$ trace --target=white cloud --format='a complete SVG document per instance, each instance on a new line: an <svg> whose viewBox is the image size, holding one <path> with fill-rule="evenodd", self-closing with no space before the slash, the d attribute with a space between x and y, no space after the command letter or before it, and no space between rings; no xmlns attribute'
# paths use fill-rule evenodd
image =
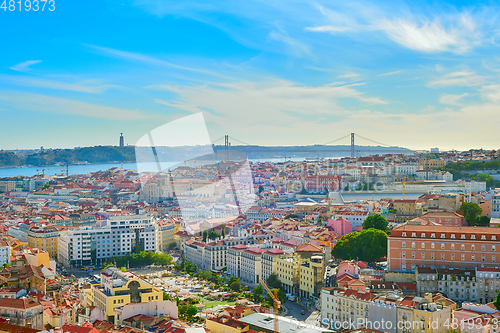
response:
<svg viewBox="0 0 500 333"><path fill-rule="evenodd" d="M484 86L479 89L480 94L482 99L490 103L499 104L500 104L500 84L491 84L493 85L488 85Z"/></svg>
<svg viewBox="0 0 500 333"><path fill-rule="evenodd" d="M27 72L31 70L30 66L37 64L42 62L42 60L30 60L28 61L22 62L10 67L10 69L21 72Z"/></svg>
<svg viewBox="0 0 500 333"><path fill-rule="evenodd" d="M319 26L315 27L306 27L305 30L307 31L320 32L324 32L337 33L351 31L353 30L353 28L347 27L327 26Z"/></svg>
<svg viewBox="0 0 500 333"><path fill-rule="evenodd" d="M45 79L41 79L24 77L9 75L0 75L0 80L6 81L12 84L23 86L28 86L33 87L54 89L59 90L63 90L95 94L101 93L111 88L122 88L116 85L102 84L98 81L94 80L85 80L75 83L60 81Z"/></svg>
<svg viewBox="0 0 500 333"><path fill-rule="evenodd" d="M432 81L428 83L428 87L437 87L458 86L473 86L482 84L484 81L484 77L478 75L474 72L466 71L459 71L457 72L449 73L438 79Z"/></svg>
<svg viewBox="0 0 500 333"><path fill-rule="evenodd" d="M297 56L310 55L311 53L309 47L305 44L301 42L296 39L290 37L286 32L282 32L273 31L269 33L269 37L274 40L279 41L283 43L290 49L291 53Z"/></svg>
<svg viewBox="0 0 500 333"><path fill-rule="evenodd" d="M378 75L380 77L384 76L388 76L398 74L402 72L404 72L404 70L397 70L399 71L395 71L382 74Z"/></svg>
<svg viewBox="0 0 500 333"><path fill-rule="evenodd" d="M481 44L484 30L482 24L487 25L494 19L490 14L487 21L482 12L473 13L469 11L457 12L433 12L429 10L424 13L417 10L405 10L403 6L377 7L373 5L362 6L358 3L350 3L343 6L343 12L328 9L320 6L319 10L323 16L324 23L306 27L306 31L332 34L349 33L378 33L384 35L393 41L409 49L429 53L442 52L463 53Z"/></svg>
<svg viewBox="0 0 500 333"><path fill-rule="evenodd" d="M478 35L476 31L475 25L471 18L464 19L463 16L458 19L458 23L454 26L446 28L442 25L439 19L435 19L432 21L426 20L421 23L417 23L417 21L407 19L383 20L379 26L387 35L390 38L396 42L410 49L425 52L440 52L447 51L457 53L463 53L479 42Z"/></svg>
<svg viewBox="0 0 500 333"><path fill-rule="evenodd" d="M461 107L465 105L464 104L461 100L465 97L471 96L471 94L465 93L463 94L458 94L460 95L452 94L443 94L439 99L439 103L447 105L457 106Z"/></svg>
<svg viewBox="0 0 500 333"><path fill-rule="evenodd" d="M162 86L165 90L177 93L178 97L173 100L167 100L157 99L156 102L190 112L198 112L207 110L214 110L206 115L207 119L215 121L220 125L224 124L228 127L233 127L237 124L254 127L265 126L271 122L277 126L281 126L306 119L314 119L318 117L344 116L350 112L339 104L340 99L353 99L363 104L374 105L387 104L387 102L377 97L369 96L349 86L320 86L316 87L300 86L288 81L275 81L266 83L244 82L233 84L221 84L214 86L184 87L173 87L169 85Z"/></svg>
<svg viewBox="0 0 500 333"><path fill-rule="evenodd" d="M360 76L358 75L360 74L354 73L349 73L347 74L339 75L338 78L349 78L354 79Z"/></svg>
<svg viewBox="0 0 500 333"><path fill-rule="evenodd" d="M0 101L14 107L19 110L26 110L30 111L66 115L72 115L111 120L144 120L148 118L147 116L138 110L123 109L87 103L79 101L49 96L15 91L0 91Z"/></svg>
<svg viewBox="0 0 500 333"><path fill-rule="evenodd" d="M194 72L211 76L216 77L227 79L232 79L228 77L216 72L201 69L178 65L174 63L161 59L153 57L143 54L125 51L111 48L85 44L84 45L100 53L109 57L135 62L141 63L155 67L166 67L178 69L183 71Z"/></svg>

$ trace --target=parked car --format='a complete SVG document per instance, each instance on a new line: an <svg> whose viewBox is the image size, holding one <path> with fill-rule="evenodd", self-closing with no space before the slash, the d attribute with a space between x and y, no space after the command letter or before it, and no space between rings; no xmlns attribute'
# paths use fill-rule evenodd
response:
<svg viewBox="0 0 500 333"><path fill-rule="evenodd" d="M304 315L305 314L305 310L301 310L301 314Z"/></svg>

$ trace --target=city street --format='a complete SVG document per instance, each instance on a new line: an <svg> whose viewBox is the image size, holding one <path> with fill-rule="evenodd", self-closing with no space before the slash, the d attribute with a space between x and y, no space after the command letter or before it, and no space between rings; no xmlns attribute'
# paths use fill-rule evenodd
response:
<svg viewBox="0 0 500 333"><path fill-rule="evenodd" d="M317 311L310 312L307 308L296 302L287 301L284 305L289 309L288 314L284 317L300 321L304 321L311 324L316 324L320 325L318 320L321 314ZM305 310L305 314L301 314L301 310Z"/></svg>

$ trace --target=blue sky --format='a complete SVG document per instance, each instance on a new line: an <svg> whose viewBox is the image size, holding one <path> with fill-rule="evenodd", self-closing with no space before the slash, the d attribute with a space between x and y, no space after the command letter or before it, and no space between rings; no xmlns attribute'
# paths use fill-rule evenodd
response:
<svg viewBox="0 0 500 333"><path fill-rule="evenodd" d="M376 141L417 149L426 149L437 146L443 149L499 148L498 113L500 109L500 44L499 5L493 2L311 1L212 1L125 0L57 1L55 12L0 12L1 17L0 114L3 126L0 132L0 148L6 149L47 147L51 148L117 144L120 131L124 133L126 143L135 144L140 137L162 124L198 112L203 112L211 139L215 140L227 134L249 144L272 145L322 144L353 132ZM359 144L370 144L360 139Z"/></svg>

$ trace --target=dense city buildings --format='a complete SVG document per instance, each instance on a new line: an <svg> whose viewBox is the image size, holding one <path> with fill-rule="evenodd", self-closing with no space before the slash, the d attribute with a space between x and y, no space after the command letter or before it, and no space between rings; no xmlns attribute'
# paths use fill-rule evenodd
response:
<svg viewBox="0 0 500 333"><path fill-rule="evenodd" d="M229 278L238 278L242 292L253 290L261 282L276 281L288 301L312 311L316 326L324 319L331 322L358 321L423 322L418 332L445 332L445 321L470 316L495 316L496 312L485 306L495 300L500 288L496 227L500 222L496 214L498 191L487 188L484 182L448 178L442 167L459 160L444 153L435 153L429 157L384 155L328 160L248 163L248 169L242 170L242 163L226 162L224 167L234 172L230 187L226 174L212 165L184 166L162 173L140 173L119 168L82 175L58 176L42 175L1 179L0 210L0 262L4 267L0 274L0 298L19 300L18 320L8 320L32 327L74 327L87 324L89 330L108 322L113 325L172 331L191 326L179 322L186 310L173 298L207 300L212 294L231 293ZM365 221L375 215L387 221L387 255L370 262L355 257L335 258L333 249L342 237L361 235ZM250 316L272 311L259 304L224 306L214 312L195 302L207 320L201 329L226 330L234 323L243 331L260 327L259 320ZM173 256L174 263L162 265L162 273L151 276L138 259L166 254ZM226 291L196 285L209 276L219 279ZM462 209L464 202L482 208L473 221ZM383 331L407 333L413 331L395 327ZM198 283L187 282L191 275L198 276ZM280 318L283 328L293 324ZM428 325L436 320L440 323L434 328ZM180 274L189 268L192 275ZM42 315L38 314L38 304L42 305ZM370 329L365 324L360 330Z"/></svg>

